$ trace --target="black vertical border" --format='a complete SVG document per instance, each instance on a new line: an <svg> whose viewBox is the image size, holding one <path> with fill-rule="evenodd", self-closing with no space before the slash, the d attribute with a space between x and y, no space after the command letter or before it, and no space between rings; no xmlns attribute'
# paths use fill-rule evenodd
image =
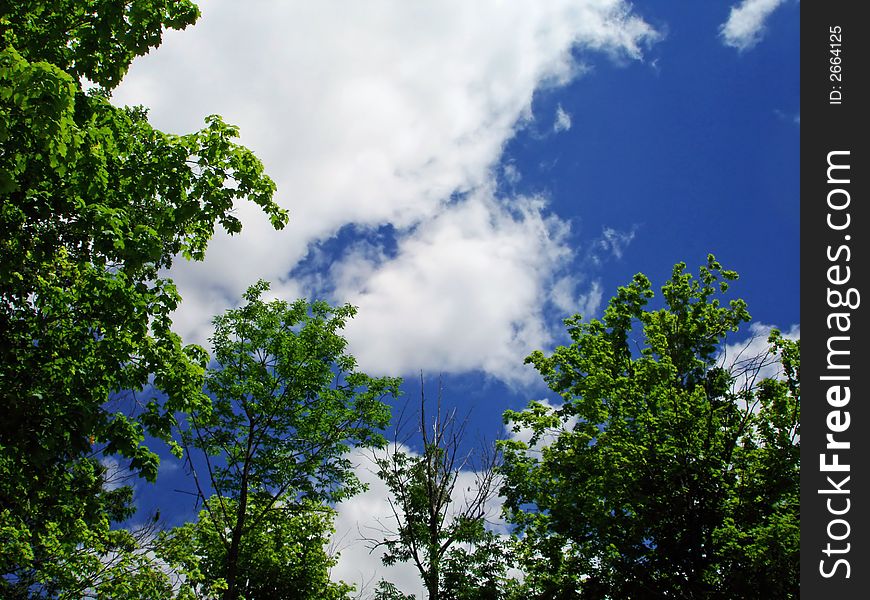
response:
<svg viewBox="0 0 870 600"><path fill-rule="evenodd" d="M870 220L868 216L870 168L867 145L870 98L867 93L870 24L858 15L865 3L854 0L804 0L801 4L801 182L801 329L802 377L801 462L801 597L812 599L848 600L870 598L870 534L867 515L870 510L870 409L870 363L867 358L869 294L867 273L870 268ZM829 289L845 291L854 287L861 296L857 308L830 307ZM834 427L842 427L846 411L850 412L847 430L833 434L837 441L850 443L848 450L826 450L829 414L839 409L840 413L831 417ZM848 336L848 340L836 340L832 347L850 350L848 355L837 355L837 362L850 364L848 369L833 370L828 367L829 337ZM836 408L827 403L829 387L840 384L850 388L849 404ZM844 170L832 171L833 179L849 179L848 184L828 183L828 155L834 151L850 153L835 155L836 162L849 164L848 177ZM828 207L828 194L837 188L848 191L848 207L835 212ZM829 464L835 451L841 464L849 464L849 472L822 472L819 456L826 453ZM848 312L849 332L829 328L829 314ZM836 286L829 281L829 268L840 265L831 275L843 279L849 266L850 281ZM828 213L835 224L843 224L847 211L850 219L848 229L837 231L827 225ZM822 380L822 376L848 374L849 381ZM841 205L847 202L845 194L835 191L832 203ZM849 493L827 493L834 487L827 477ZM843 245L850 251L841 251L838 261L828 259ZM833 511L849 510L841 515L832 515L826 502L830 499ZM837 559L847 560L849 569L842 562L834 569ZM839 26L841 39L839 47L835 33ZM829 542L832 549L842 551L826 553Z"/></svg>

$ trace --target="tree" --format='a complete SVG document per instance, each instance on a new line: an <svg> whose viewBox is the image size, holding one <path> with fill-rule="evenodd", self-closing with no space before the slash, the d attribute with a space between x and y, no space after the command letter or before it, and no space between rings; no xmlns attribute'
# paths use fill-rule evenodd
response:
<svg viewBox="0 0 870 600"><path fill-rule="evenodd" d="M372 547L384 547L383 563L389 565L399 562L412 562L417 569L431 600L466 597L458 595L460 588L477 578L495 586L494 581L505 573L498 560L491 561L488 575L481 575L481 555L491 558L489 552L497 542L497 537L485 529L488 504L497 494L498 486L496 475L499 454L482 446L477 457L462 450L466 422L457 422L455 412L442 413L440 388L435 415L431 424L427 421L425 397L421 375L421 392L419 430L422 434L423 452L418 456L402 450L398 438L402 423L397 424L395 439L384 455L376 457L379 478L383 480L390 494L390 504L396 529ZM473 472L475 481L464 490L457 490L460 474L467 468ZM402 595L386 581L379 585L380 597L390 598ZM477 548L469 554L461 545L470 545Z"/></svg>
<svg viewBox="0 0 870 600"><path fill-rule="evenodd" d="M236 599L245 587L243 578L254 563L244 563L244 550L282 519L281 515L339 501L364 489L346 453L353 447L380 447L386 442L380 432L389 424L390 408L381 399L398 394L398 378L373 378L356 370L355 358L346 353L347 341L338 333L355 313L353 306L331 307L323 302L262 301L261 296L269 287L262 280L245 292L246 305L215 318L213 340L215 364L206 375L206 388L214 404L191 413L180 437L210 522L224 549L219 567L209 567L227 582L226 599Z"/></svg>
<svg viewBox="0 0 870 600"><path fill-rule="evenodd" d="M417 600L415 595L411 594L404 594L392 583L381 578L377 585L374 596L376 600Z"/></svg>
<svg viewBox="0 0 870 600"><path fill-rule="evenodd" d="M258 526L248 530L242 538L238 553L238 592L241 597L252 599L264 598L278 600L349 600L353 587L342 582L336 583L329 580L330 569L337 563L337 557L329 555L325 549L332 533L333 510L316 503L304 501L298 504L274 506L269 511L255 501L248 505L248 519L262 517ZM224 531L234 523L213 522L212 517L224 517L219 504L223 502L229 514L236 515L237 503L233 499L213 497L210 501L210 509L201 511L197 522L187 523L165 534L161 542L162 557L184 576L181 581L182 593L201 598L215 598L227 592L226 575L227 546Z"/></svg>
<svg viewBox="0 0 870 600"><path fill-rule="evenodd" d="M521 533L528 596L545 598L677 598L794 597L798 594L799 454L799 344L773 333L771 354L729 365L721 355L727 335L750 318L743 300L720 301L737 274L723 269L711 254L695 279L679 263L662 289L664 307L652 311L646 306L654 295L648 279L639 274L611 300L601 320L583 321L579 314L565 321L572 344L559 347L549 356L537 351L527 359L564 403L554 409L534 401L525 411L504 413L507 423L532 430L532 442L504 441L506 511ZM781 378L758 378L774 354L784 370Z"/></svg>
<svg viewBox="0 0 870 600"><path fill-rule="evenodd" d="M515 564L514 547L516 541L505 535L501 535L491 530L486 530L472 544L458 545L450 549L446 554L441 566L442 600L510 600L523 597L516 595L515 591L520 582L508 576L508 572Z"/></svg>
<svg viewBox="0 0 870 600"><path fill-rule="evenodd" d="M0 565L8 575L0 583L0 597L11 600L43 597L68 599L121 598L152 600L175 598L172 582L153 554L159 550L154 538L158 522L151 520L136 529L111 528L111 521L120 521L132 516L132 487L125 486L109 491L94 491L92 497L64 505L67 522L50 521L41 528L37 545L8 510L0 518L3 540L0 550ZM76 462L71 477L79 476L81 471L102 467L89 461ZM103 481L107 475L93 472L89 477L98 482Z"/></svg>
<svg viewBox="0 0 870 600"><path fill-rule="evenodd" d="M164 28L181 29L195 21L199 13L193 2L162 0L66 0L51 3L32 1L0 3L0 362L0 493L1 545L13 544L22 551L2 558L1 590L14 586L37 593L33 585L56 586L45 579L48 565L70 564L55 557L76 552L86 538L110 539L104 516L120 513L104 489L100 455L122 455L135 472L152 481L157 473L158 457L143 444L145 433L167 440L175 415L205 403L202 386L206 355L199 347L184 347L172 329L171 314L181 299L171 281L161 276L178 254L200 260L217 225L234 234L242 225L232 213L235 202L246 198L260 206L280 229L288 216L272 199L275 186L253 154L233 141L239 131L213 115L201 132L173 136L150 127L143 108L117 108L108 99L133 59L159 44ZM162 401L141 397L146 388ZM86 93L83 80L97 85ZM50 550L40 539L55 540Z"/></svg>

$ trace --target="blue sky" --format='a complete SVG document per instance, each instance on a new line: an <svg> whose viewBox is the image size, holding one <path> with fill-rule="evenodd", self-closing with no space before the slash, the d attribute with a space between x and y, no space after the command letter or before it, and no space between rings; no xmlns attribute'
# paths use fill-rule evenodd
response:
<svg viewBox="0 0 870 600"><path fill-rule="evenodd" d="M799 1L791 0L626 3L619 0L498 1L238 2L218 0L203 3L203 20L189 31L167 33L163 47L134 63L114 101L148 106L154 125L179 134L198 128L207 114L218 113L242 129L242 141L255 151L279 186L277 201L291 211L291 225L277 233L249 206L238 207L246 228L239 237L216 236L205 263L176 265L172 273L185 300L175 320L186 341L206 343L211 317L239 301L243 289L261 277L272 281L274 296L323 298L358 305L360 313L346 331L352 351L368 373L407 376L406 398L419 397L418 372L424 371L433 396L439 372L443 375L445 403L472 409L472 425L490 438L502 433L500 413L547 394L522 358L563 341L561 319L575 312L597 317L608 297L639 271L660 285L678 260L695 270L709 252L742 275L734 293L747 300L757 335L768 325L799 332ZM355 539L359 518L383 507L383 491L374 484L371 492L348 503L338 517L344 555L336 574L352 582L367 580L379 564ZM143 507L160 504L163 514L181 518L190 511L190 499L172 490L184 485L177 463L166 460L158 487L137 489ZM388 575L408 591L419 589L413 573L396 567Z"/></svg>

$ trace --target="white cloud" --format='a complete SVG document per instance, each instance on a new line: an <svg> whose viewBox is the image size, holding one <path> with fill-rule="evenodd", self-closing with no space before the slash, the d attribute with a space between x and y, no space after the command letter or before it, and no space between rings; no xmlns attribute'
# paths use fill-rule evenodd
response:
<svg viewBox="0 0 870 600"><path fill-rule="evenodd" d="M400 239L395 258L380 260L367 249L351 253L334 267L335 296L345 298L361 310L346 330L351 350L364 370L380 373L441 372L459 372L478 369L509 382L529 379L533 372L518 368L530 351L546 346L550 340L542 312L540 292L548 283L547 278L572 256L565 242L569 226L544 212L544 202L534 198L516 199L510 209L500 204L487 190L481 190L456 203L443 208L439 214Z"/></svg>
<svg viewBox="0 0 870 600"><path fill-rule="evenodd" d="M404 370L462 371L476 369L513 381L528 349L543 347L549 339L540 306L570 255L567 224L549 213L541 198L495 198L493 182L505 143L530 119L533 94L542 87L564 85L583 70L575 52L595 51L634 60L658 35L621 0L481 1L437 0L414 2L375 0L365 3L335 0L316 3L214 0L203 4L203 21L186 32L167 32L163 47L136 62L114 97L118 103L147 105L154 125L178 133L199 129L206 114L218 113L241 128L244 143L256 152L278 185L277 201L291 211L291 223L283 232L272 232L267 221L247 204L236 209L245 226L241 236L216 235L204 264L180 261L171 271L185 300L174 320L187 341L204 342L211 333L210 318L239 300L243 288L262 277L272 281L272 294L292 298L331 288L337 301L353 301L362 309L348 330L352 350L365 368L396 374ZM390 516L385 486L364 465L358 472L371 488L338 506L336 545L342 556L332 576L373 587L382 576L423 598L419 577L411 564L386 568L359 538L365 525ZM333 265L318 245L348 224L372 228L390 224L396 233L397 249L393 254L372 239L360 238ZM304 259L317 272L295 280L288 275ZM504 167L505 178L517 184L520 172Z"/></svg>
<svg viewBox="0 0 870 600"><path fill-rule="evenodd" d="M593 281L585 293L575 294L578 283L576 278L571 276L565 276L558 279L552 287L550 293L550 298L553 303L566 317L579 313L587 320L596 316L600 307L604 295L600 280Z"/></svg>
<svg viewBox="0 0 870 600"><path fill-rule="evenodd" d="M502 169L503 175L505 179L509 184L514 185L518 184L522 180L522 175L516 165L512 163L508 163L503 165Z"/></svg>
<svg viewBox="0 0 870 600"><path fill-rule="evenodd" d="M562 106L558 104L553 127L553 131L556 133L562 132L570 130L572 124L572 120L570 114L566 112Z"/></svg>
<svg viewBox="0 0 870 600"><path fill-rule="evenodd" d="M598 314L603 297L603 290L600 281L594 281L589 291L581 295L578 299L576 312L586 316L587 319L593 315Z"/></svg>
<svg viewBox="0 0 870 600"><path fill-rule="evenodd" d="M732 7L727 21L720 28L720 34L725 44L741 51L747 50L755 46L762 39L765 29L765 20L786 0L743 0L740 4Z"/></svg>
<svg viewBox="0 0 870 600"><path fill-rule="evenodd" d="M204 4L202 22L185 32L168 32L162 47L136 62L114 97L118 103L147 105L154 125L178 133L198 128L207 114L218 113L241 128L244 142L261 157L278 186L277 201L290 210L291 224L282 232L272 232L266 220L247 204L236 209L245 229L239 237L216 235L204 263L179 262L172 272L184 300L174 320L185 341L203 343L210 336L210 318L238 301L244 288L260 277L273 281L273 293L293 297L310 294L313 288L288 276L318 241L329 239L348 223L372 228L390 223L400 235L401 257L385 262L352 253L330 273L340 277L336 290L350 293L361 306L353 349L385 369L396 370L386 362L400 347L410 352L398 366L414 369L439 364L449 370L484 369L500 377L523 346L547 340L534 300L544 298L558 262L547 257L565 243L541 238L559 223L522 199L492 199L489 191L505 144L530 117L533 94L543 87L565 84L583 70L576 53L595 51L622 58L640 58L643 47L657 40L657 33L620 0L482 1L437 0L410 2L380 0L364 3L336 0L317 3L215 0ZM421 277L422 287L414 286L407 276ZM455 275L445 269L445 263L459 268ZM471 198L451 205L457 195ZM472 226L460 227L467 216Z"/></svg>
<svg viewBox="0 0 870 600"><path fill-rule="evenodd" d="M622 258L625 249L631 242L634 238L635 234L634 230L626 232L619 231L613 228L604 228L599 244L602 249L611 253L614 257L618 259Z"/></svg>

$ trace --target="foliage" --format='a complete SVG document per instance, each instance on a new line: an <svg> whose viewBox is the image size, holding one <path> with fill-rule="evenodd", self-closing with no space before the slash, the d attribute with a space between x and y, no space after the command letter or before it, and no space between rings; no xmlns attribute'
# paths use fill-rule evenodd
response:
<svg viewBox="0 0 870 600"><path fill-rule="evenodd" d="M236 200L247 199L262 207L277 228L283 226L288 215L271 200L275 187L251 152L233 142L239 131L212 115L202 131L186 135L168 135L149 126L144 108L116 108L107 100L133 59L159 44L164 28L182 28L194 22L199 12L190 1L136 0L122 3L99 0L44 2L0 2L0 350L0 471L0 511L5 516L1 542L22 550L1 565L4 584L47 576L46 566L68 558L54 556L105 536L104 517L114 510L103 491L97 455L119 454L128 460L132 469L150 481L157 475L158 457L142 444L146 434L167 439L176 412L185 412L203 404L204 350L185 346L171 328L171 314L181 300L171 281L160 276L179 254L200 260L217 225L234 234L242 227L232 212ZM161 403L138 397L145 388L161 392ZM85 93L83 78L99 86ZM120 392L127 390L126 402L119 404Z"/></svg>
<svg viewBox="0 0 870 600"><path fill-rule="evenodd" d="M416 600L416 596L412 594L404 594L392 583L382 579L378 583L374 596L376 600Z"/></svg>
<svg viewBox="0 0 870 600"><path fill-rule="evenodd" d="M524 589L520 581L509 576L508 571L515 566L514 546L516 542L513 538L484 529L476 538L473 544L455 544L446 551L440 563L439 574L439 597L443 600L518 600L524 597ZM416 595L403 593L392 583L382 579L378 583L374 596L378 600L415 600Z"/></svg>
<svg viewBox="0 0 870 600"><path fill-rule="evenodd" d="M200 497L205 501L207 494L215 494L205 507L227 552L219 571L227 583L226 598L236 598L241 588L241 553L248 537L262 535L263 528L274 522L276 512L298 509L303 503L335 503L364 489L346 453L353 447L377 447L385 442L380 432L390 420L390 408L381 401L385 395L397 396L399 381L393 378L372 378L356 370L355 358L346 353L346 342L339 332L355 313L353 306L331 307L323 302L262 301L261 297L269 285L261 281L245 293L246 305L215 318L213 342L216 365L206 375L206 387L214 402L210 408L192 412L182 438ZM202 453L201 460L191 452L197 449Z"/></svg>
<svg viewBox="0 0 870 600"><path fill-rule="evenodd" d="M648 278L638 275L611 300L601 320L583 322L579 314L565 321L572 343L547 356L537 351L527 359L564 403L553 410L535 401L525 411L504 413L506 421L532 432L531 442L504 441L506 510L522 536L522 552L529 598L606 598L667 597L676 598L795 597L798 591L799 345L775 333L769 340L784 369L784 379L757 379L771 356L739 360L729 369L720 354L727 335L750 318L742 300L719 301L737 275L722 268L711 255L696 280L679 263L662 289L665 307L653 311L646 307L653 294Z"/></svg>
<svg viewBox="0 0 870 600"><path fill-rule="evenodd" d="M291 506L274 506L269 511L253 502L248 505L248 520L262 515L261 523L246 532L239 547L238 567L239 597L298 600L340 600L348 598L353 588L347 584L330 582L329 573L337 561L337 556L330 556L325 549L333 532L332 525L333 511L315 503L304 502ZM185 575L181 597L217 598L226 592L225 569L227 549L223 532L234 528L235 522L214 522L212 518L235 517L237 508L236 500L213 497L209 502L211 509L201 511L197 522L187 523L163 536L164 557ZM223 501L226 511L218 506Z"/></svg>
<svg viewBox="0 0 870 600"><path fill-rule="evenodd" d="M94 488L78 502L63 506L63 519L46 523L40 530L38 545L34 545L26 525L19 516L6 509L0 512L0 567L8 576L0 580L0 597L12 599L17 598L52 597L74 599L105 597L154 599L172 597L171 581L152 557L154 521L137 530L111 529L109 520L119 520L131 515L132 488L125 486L110 491L99 488L105 480L105 468L93 459L75 462L69 476L80 482L88 482Z"/></svg>
<svg viewBox="0 0 870 600"><path fill-rule="evenodd" d="M446 554L442 563L442 599L447 600L505 600L515 597L512 592L518 585L517 581L508 577L508 570L514 566L513 540L505 536L501 536L490 530L485 530L470 547L464 545L452 547Z"/></svg>
<svg viewBox="0 0 870 600"><path fill-rule="evenodd" d="M4 598L347 597L352 588L328 581L334 559L324 548L332 529L331 505L363 489L347 456L352 446L380 447L389 412L381 397L397 394L398 380L360 374L339 332L355 310L316 302L264 302L265 283L249 288L246 305L215 319L216 367L208 372L206 351L182 344L170 318L181 299L167 273L177 256L201 261L217 227L233 235L242 229L233 209L244 199L259 206L279 229L288 216L273 200L274 184L252 152L236 143L239 131L213 114L199 132L173 136L150 126L145 108L115 107L109 98L134 59L159 45L165 28L184 29L200 14L191 0L0 1L0 409L0 595ZM728 369L718 356L727 335L750 318L742 301L719 304L734 275L711 258L695 280L679 264L662 290L666 308L650 311L651 283L640 274L612 300L601 320L568 319L570 346L528 357L563 403L553 411L540 402L505 416L516 427L532 430L531 443L503 442L506 507L521 536L515 550L527 573L523 583L507 579L514 546L484 528L485 506L496 492L496 454L486 455L466 503L454 503L457 482L467 457L459 453L463 427L439 412L431 429L421 411L422 457L402 452L396 444L377 465L392 495L397 530L382 542L386 563L414 562L433 600L482 598L793 597L798 593L799 345L775 333L769 340L785 374L777 380L759 377L770 357L738 361ZM204 508L197 520L154 539L153 531L116 528L133 515L131 488L110 486L105 457L120 456L135 474L154 481L159 459L144 443L146 436L169 441L176 426ZM387 582L380 582L380 598L408 598Z"/></svg>
<svg viewBox="0 0 870 600"><path fill-rule="evenodd" d="M432 600L451 598L450 589L465 581L469 583L476 575L472 567L479 566L479 552L485 554L483 545L472 554L460 550L460 545L477 545L492 539L485 529L488 503L497 493L496 475L497 453L481 448L479 464L473 464L471 454L462 454L461 446L465 433L465 424L457 422L455 412L444 415L441 411L439 390L438 406L431 428L426 419L424 395L421 388L421 405L419 427L423 443L423 455L415 455L401 449L396 440L384 455L375 458L379 476L387 486L396 530L374 545L385 549L382 561L387 565L403 562L413 562ZM465 490L456 488L462 469L473 469L475 482ZM392 591L385 582L381 595L387 598Z"/></svg>
<svg viewBox="0 0 870 600"><path fill-rule="evenodd" d="M62 0L51 2L35 0L25 0L18 2L3 2L0 6L0 38L5 46L14 46L31 61L48 63L68 73L76 82L83 77L107 89L112 89L120 82L134 58L145 54L152 48L159 46L165 28L182 29L194 23L199 16L199 10L191 0L131 0L122 4L111 0Z"/></svg>

